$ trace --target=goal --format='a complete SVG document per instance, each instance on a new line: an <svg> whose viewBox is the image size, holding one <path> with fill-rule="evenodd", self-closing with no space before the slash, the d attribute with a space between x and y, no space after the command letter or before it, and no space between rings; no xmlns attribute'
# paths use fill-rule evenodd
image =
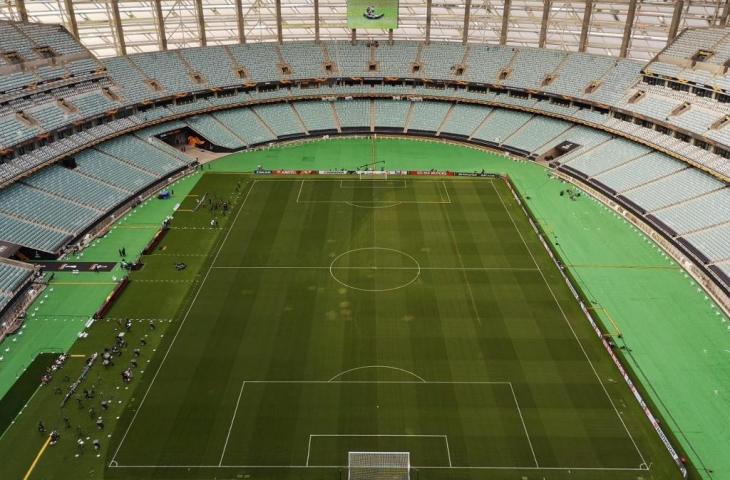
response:
<svg viewBox="0 0 730 480"><path fill-rule="evenodd" d="M409 480L410 470L410 452L348 452L348 480Z"/></svg>
<svg viewBox="0 0 730 480"><path fill-rule="evenodd" d="M385 170L362 170L357 172L358 176L360 180L388 180L388 172Z"/></svg>

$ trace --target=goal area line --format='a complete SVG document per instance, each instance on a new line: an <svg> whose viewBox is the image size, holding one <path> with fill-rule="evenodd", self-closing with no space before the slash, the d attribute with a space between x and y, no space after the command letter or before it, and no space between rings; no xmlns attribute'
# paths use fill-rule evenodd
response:
<svg viewBox="0 0 730 480"><path fill-rule="evenodd" d="M286 179L268 180L271 181L295 181L300 182L295 204L347 204L353 206L360 206L357 204L370 205L386 205L391 206L400 205L404 205L453 204L445 180L419 180L415 183L410 183L405 179L389 180L375 180L375 184L395 181L402 182L402 185L396 186L381 185L379 186L364 186L360 185L366 180L344 179L316 179L318 180L295 178ZM302 194L305 184L314 185L324 183L338 183L339 190L405 190L417 183L423 184L428 183L435 183L437 186L438 200L356 200L352 199L334 200L302 200ZM351 182L355 185L345 185L344 182Z"/></svg>
<svg viewBox="0 0 730 480"><path fill-rule="evenodd" d="M444 443L448 461L448 468L453 468L450 449L447 435L429 434L310 434L308 438L307 454L305 466L310 467L316 467L319 465L310 465L310 458L312 442L312 439L323 437L349 437L353 438L366 437L373 437L396 438L400 437L407 438L419 438L442 439ZM411 464L409 468L423 468L416 465ZM381 453L392 453L390 452L378 452Z"/></svg>

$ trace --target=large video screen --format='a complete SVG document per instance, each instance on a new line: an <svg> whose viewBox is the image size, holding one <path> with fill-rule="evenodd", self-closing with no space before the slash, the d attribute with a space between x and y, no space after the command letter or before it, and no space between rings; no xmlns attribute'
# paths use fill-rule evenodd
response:
<svg viewBox="0 0 730 480"><path fill-rule="evenodd" d="M347 0L348 27L351 29L396 29L398 25L398 20L399 0Z"/></svg>

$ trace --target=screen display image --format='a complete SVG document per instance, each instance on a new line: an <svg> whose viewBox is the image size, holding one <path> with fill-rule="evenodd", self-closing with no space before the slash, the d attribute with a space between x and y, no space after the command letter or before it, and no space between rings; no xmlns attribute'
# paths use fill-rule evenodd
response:
<svg viewBox="0 0 730 480"><path fill-rule="evenodd" d="M396 29L398 25L398 15L399 5L398 0L348 0L347 6L348 20L348 28L353 29Z"/></svg>

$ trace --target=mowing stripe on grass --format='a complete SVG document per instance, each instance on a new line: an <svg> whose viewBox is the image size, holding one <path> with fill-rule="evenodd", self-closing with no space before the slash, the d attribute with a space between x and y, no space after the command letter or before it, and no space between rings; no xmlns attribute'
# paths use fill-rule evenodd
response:
<svg viewBox="0 0 730 480"><path fill-rule="evenodd" d="M643 465L647 463L636 442L615 405L609 393L589 357L582 343L577 335L564 310L533 254L523 235L497 188L496 188L492 182L492 186L498 197L518 235L525 247L550 293L569 328L572 333L605 394L628 436L635 448L641 459Z"/></svg>
<svg viewBox="0 0 730 480"><path fill-rule="evenodd" d="M200 283L197 290L170 343L166 351L147 388L143 397L120 441L110 461L110 466L116 463L116 457L142 407L164 363L189 315L212 270L212 268L217 260L229 236L231 231L237 220L257 181L253 180L234 218L229 225L227 232L222 241L203 279Z"/></svg>

